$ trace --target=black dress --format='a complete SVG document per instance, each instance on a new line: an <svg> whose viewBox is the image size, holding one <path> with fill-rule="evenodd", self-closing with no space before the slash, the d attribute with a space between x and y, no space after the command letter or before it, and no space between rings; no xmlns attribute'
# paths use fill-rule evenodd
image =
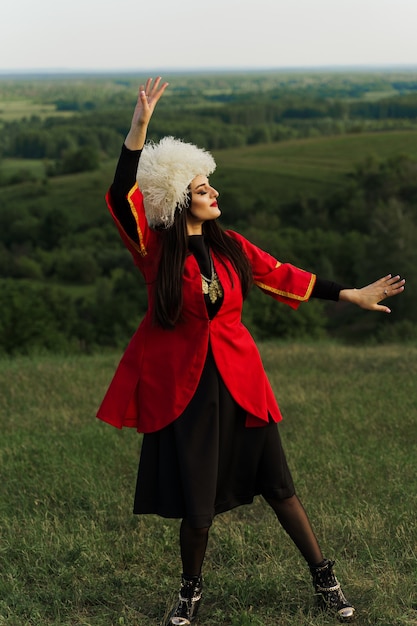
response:
<svg viewBox="0 0 417 626"><path fill-rule="evenodd" d="M209 527L215 515L243 504L251 503L257 494L280 499L293 496L294 486L281 444L277 426L273 421L263 427L249 428L245 426L245 413L235 402L223 383L209 349L202 375L196 392L188 406L180 417L162 430L144 435L138 473L134 505L134 514L152 513L171 518L186 518L192 527ZM203 275L210 276L210 257L203 236L191 236L189 240L189 249L195 256ZM214 316L221 305L221 299L212 304L206 295L206 304L210 319Z"/></svg>

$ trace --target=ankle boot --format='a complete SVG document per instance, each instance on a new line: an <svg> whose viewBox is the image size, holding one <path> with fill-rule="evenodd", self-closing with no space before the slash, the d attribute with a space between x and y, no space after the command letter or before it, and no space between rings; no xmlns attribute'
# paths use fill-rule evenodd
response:
<svg viewBox="0 0 417 626"><path fill-rule="evenodd" d="M353 621L356 617L354 607L348 601L344 595L339 582L333 572L333 567L334 563L326 558L322 563L317 566L310 566L310 570L313 578L313 584L318 597L319 605L323 608L335 614L341 622L347 623Z"/></svg>
<svg viewBox="0 0 417 626"><path fill-rule="evenodd" d="M182 577L178 604L173 610L165 626L188 626L196 618L202 594L202 578L201 576L189 578L185 578L184 575Z"/></svg>

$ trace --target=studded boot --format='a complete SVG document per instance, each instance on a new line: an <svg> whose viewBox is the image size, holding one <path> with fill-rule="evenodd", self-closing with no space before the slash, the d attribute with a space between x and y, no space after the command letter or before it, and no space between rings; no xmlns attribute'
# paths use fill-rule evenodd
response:
<svg viewBox="0 0 417 626"><path fill-rule="evenodd" d="M333 613L342 622L347 623L352 622L356 618L355 609L348 601L344 595L339 582L333 572L333 567L334 563L326 558L322 563L317 566L310 566L310 570L313 578L313 583L318 599L319 605L323 608Z"/></svg>
<svg viewBox="0 0 417 626"><path fill-rule="evenodd" d="M183 576L182 577L178 603L172 612L165 626L185 626L190 625L192 621L196 618L202 594L202 576L187 578Z"/></svg>

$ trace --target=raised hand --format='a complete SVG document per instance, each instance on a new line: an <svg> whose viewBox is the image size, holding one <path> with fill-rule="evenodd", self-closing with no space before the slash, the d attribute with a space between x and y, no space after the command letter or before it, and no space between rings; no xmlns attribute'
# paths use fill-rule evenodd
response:
<svg viewBox="0 0 417 626"><path fill-rule="evenodd" d="M346 289L341 291L338 299L353 303L365 309L389 313L392 311L388 307L379 303L386 298L398 295L404 291L405 279L401 279L398 275L394 277L390 274L360 289Z"/></svg>
<svg viewBox="0 0 417 626"><path fill-rule="evenodd" d="M140 85L139 93L132 120L132 125L136 126L145 124L148 125L156 105L163 94L168 84L167 82L163 83L160 87L161 77L157 77L152 85L152 78L148 78L145 85Z"/></svg>
<svg viewBox="0 0 417 626"><path fill-rule="evenodd" d="M167 87L169 83L165 82L161 85L161 77L157 77L153 82L153 78L148 78L145 85L140 85L138 97L132 118L130 130L125 140L125 144L129 149L134 150L142 149L145 142L147 130L148 126L156 105Z"/></svg>

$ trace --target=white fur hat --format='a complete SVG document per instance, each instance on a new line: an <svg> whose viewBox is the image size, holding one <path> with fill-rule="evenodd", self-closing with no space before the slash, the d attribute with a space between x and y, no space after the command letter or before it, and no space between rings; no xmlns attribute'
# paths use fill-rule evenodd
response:
<svg viewBox="0 0 417 626"><path fill-rule="evenodd" d="M177 207L181 210L187 206L190 182L198 175L209 176L216 168L215 161L209 152L192 144L185 142L170 136L161 139L159 143L147 143L144 147L140 159L137 174L137 181L144 198L145 213L150 227L161 227L168 228L173 225L175 213Z"/></svg>

